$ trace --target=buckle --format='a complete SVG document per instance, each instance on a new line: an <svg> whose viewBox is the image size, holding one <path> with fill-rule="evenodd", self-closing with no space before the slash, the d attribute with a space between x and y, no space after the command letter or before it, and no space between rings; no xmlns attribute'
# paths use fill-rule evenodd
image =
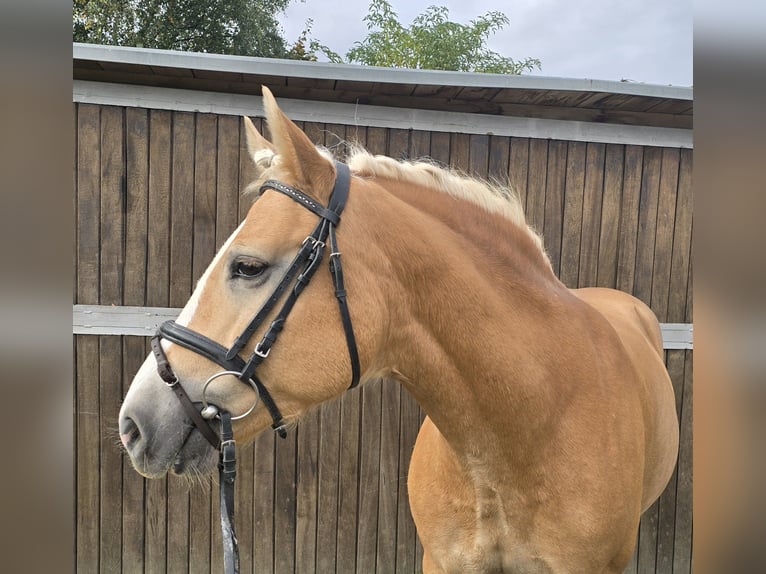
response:
<svg viewBox="0 0 766 574"><path fill-rule="evenodd" d="M235 448L236 444L234 439L230 439L221 442L219 449L221 454L221 461L224 463L228 463L235 462Z"/></svg>
<svg viewBox="0 0 766 574"><path fill-rule="evenodd" d="M233 439L229 439L221 442L220 447L221 450L223 451L225 448L230 447L234 448L236 445L236 441Z"/></svg>
<svg viewBox="0 0 766 574"><path fill-rule="evenodd" d="M163 380L168 387L173 388L178 385L180 381L179 380L177 376L178 375L173 374L173 379L169 381L163 379Z"/></svg>

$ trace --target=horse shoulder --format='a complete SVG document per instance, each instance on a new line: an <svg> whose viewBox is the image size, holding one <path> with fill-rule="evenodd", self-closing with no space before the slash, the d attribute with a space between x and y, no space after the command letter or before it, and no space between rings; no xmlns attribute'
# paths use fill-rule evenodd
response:
<svg viewBox="0 0 766 574"><path fill-rule="evenodd" d="M672 383L665 367L662 337L658 320L649 307L638 299L624 292L603 288L572 289L573 294L599 312L612 326L625 349L636 376L642 407L646 440L645 466L642 510L646 509L660 495L671 475L676 461L678 446L678 422Z"/></svg>

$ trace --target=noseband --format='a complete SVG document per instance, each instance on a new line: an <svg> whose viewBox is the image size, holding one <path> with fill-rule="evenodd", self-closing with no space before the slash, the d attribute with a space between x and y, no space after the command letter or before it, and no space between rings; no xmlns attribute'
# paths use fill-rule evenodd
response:
<svg viewBox="0 0 766 574"><path fill-rule="evenodd" d="M220 366L241 381L254 389L272 417L272 427L282 438L286 437L286 422L268 390L256 374L256 370L268 356L297 300L317 270L323 257L326 246L330 247L329 264L347 344L352 370L351 389L358 384L360 375L359 358L347 303L341 260L341 254L338 250L335 232L348 197L350 185L350 173L347 165L336 161L336 180L329 204L326 208L299 190L275 180L268 180L261 186L260 191L273 190L285 195L319 216L320 220L311 234L307 237L274 291L232 345L228 348L189 328L172 321L163 322L151 342L151 347L156 360L160 377L174 392L193 424L212 446L221 452L219 462L221 509L225 572L233 573L239 572L237 540L234 529L234 500L233 487L236 474L235 447L231 421L245 416L254 409L255 404L245 414L235 417L218 406L206 403L204 388L202 397L203 409L195 405L186 393L174 372L161 345L163 338L195 352ZM263 337L247 360L238 355L286 293L282 306ZM210 424L212 418L220 419L220 439ZM225 373L218 373L206 381L205 388L216 378Z"/></svg>

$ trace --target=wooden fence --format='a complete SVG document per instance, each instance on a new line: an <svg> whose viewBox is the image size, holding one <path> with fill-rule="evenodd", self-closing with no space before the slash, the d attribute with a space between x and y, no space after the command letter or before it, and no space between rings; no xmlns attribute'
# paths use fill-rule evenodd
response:
<svg viewBox="0 0 766 574"><path fill-rule="evenodd" d="M341 141L357 141L373 152L399 158L428 156L478 176L510 181L524 200L529 221L542 233L555 270L568 286L611 286L634 294L649 304L663 323L691 323L692 150L682 149L308 123L299 123L314 141L343 152ZM239 193L250 177L240 118L224 115L83 104L74 104L76 253L75 304L182 307L215 251L238 224L247 207ZM237 519L243 573L419 573L422 553L408 508L406 482L409 459L422 416L418 406L402 388L389 382L378 382L347 393L342 399L312 411L283 441L268 433L238 452ZM190 485L180 479L144 480L133 470L118 446L117 413L130 381L149 350L145 337L79 334L75 337L76 565L78 572L219 572L221 564L217 488L204 479ZM692 495L692 351L668 350L665 357L675 388L681 428L680 462L667 490L642 520L637 552L628 572L652 573L691 572Z"/></svg>

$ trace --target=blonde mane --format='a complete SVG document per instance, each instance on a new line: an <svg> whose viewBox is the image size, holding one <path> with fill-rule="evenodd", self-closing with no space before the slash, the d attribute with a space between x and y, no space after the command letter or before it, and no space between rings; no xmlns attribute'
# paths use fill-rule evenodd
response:
<svg viewBox="0 0 766 574"><path fill-rule="evenodd" d="M542 239L526 222L523 207L517 194L508 187L504 187L477 179L425 160L411 161L399 161L383 155L373 155L361 147L353 147L349 156L346 160L352 172L360 177L379 177L409 182L445 193L453 197L473 203L488 212L502 215L527 232L547 259Z"/></svg>
<svg viewBox="0 0 766 574"><path fill-rule="evenodd" d="M535 245L539 248L550 266L550 261L545 250L541 236L527 224L521 202L518 196L512 189L471 177L427 160L409 161L401 161L382 155L373 155L362 147L346 144L351 148L346 161L353 174L362 177L378 177L417 184L474 204L488 212L498 214L508 219L521 229L527 232ZM280 164L280 156L269 150L264 150L256 161L263 171L258 179L246 187L245 194L256 194L264 180L278 176ZM316 146L320 153L330 161L334 160L333 154L324 147Z"/></svg>

